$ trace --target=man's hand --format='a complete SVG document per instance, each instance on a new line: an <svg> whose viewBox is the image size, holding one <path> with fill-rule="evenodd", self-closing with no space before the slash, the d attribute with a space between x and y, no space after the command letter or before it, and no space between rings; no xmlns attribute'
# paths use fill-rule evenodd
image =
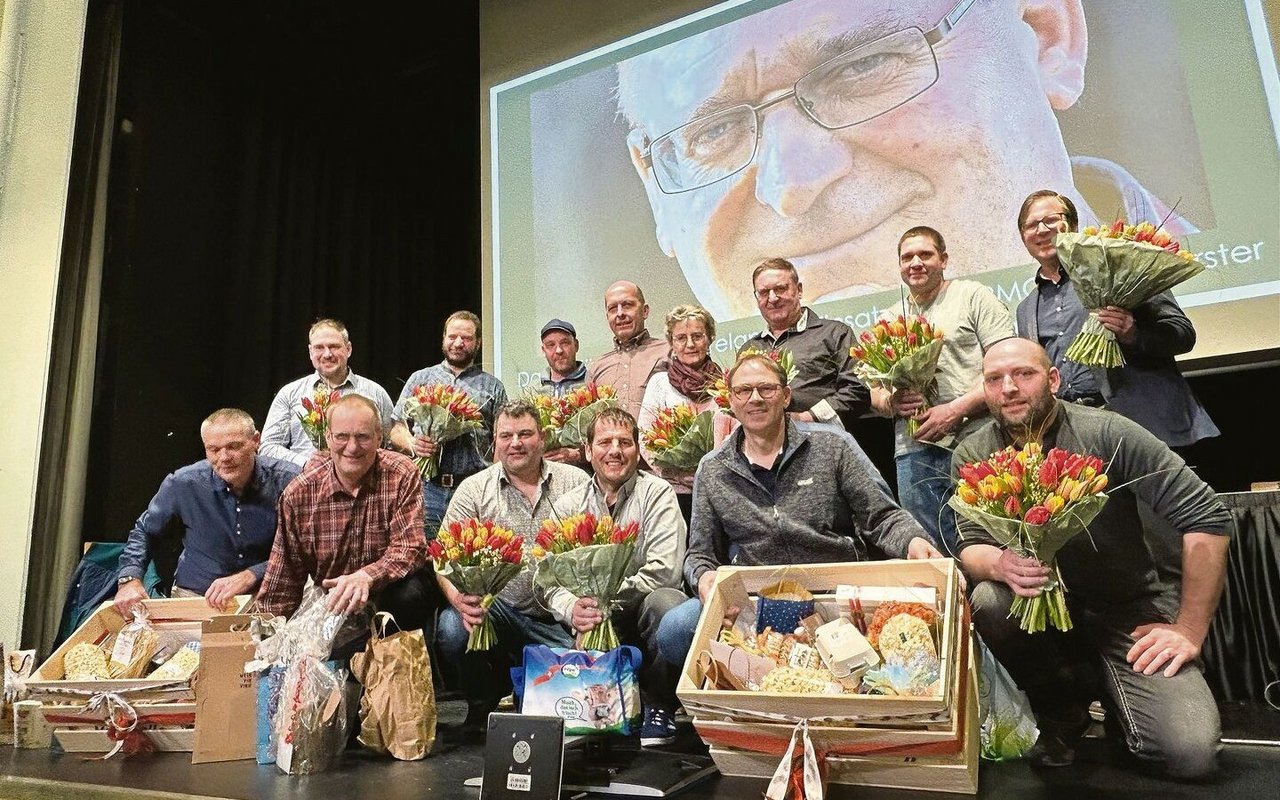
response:
<svg viewBox="0 0 1280 800"><path fill-rule="evenodd" d="M1136 672L1151 676L1163 668L1163 675L1168 678L1176 675L1183 665L1197 658L1201 649L1202 639L1198 640L1189 630L1176 624L1152 623L1138 627L1130 634L1136 641L1126 655L1126 660Z"/></svg>
<svg viewBox="0 0 1280 800"><path fill-rule="evenodd" d="M996 577L1007 585L1018 596L1032 598L1040 595L1042 587L1049 581L1050 569L1037 559L1021 557L1011 550L1004 549L991 568Z"/></svg>
<svg viewBox="0 0 1280 800"><path fill-rule="evenodd" d="M944 558L945 556L935 548L933 544L927 540L921 537L914 537L908 542L907 555L907 559L925 559Z"/></svg>
<svg viewBox="0 0 1280 800"><path fill-rule="evenodd" d="M895 417L908 418L916 414L923 406L925 401L922 395L917 392L907 389L898 389L893 392L889 399L890 409Z"/></svg>
<svg viewBox="0 0 1280 800"><path fill-rule="evenodd" d="M322 581L323 588L330 590L326 603L328 610L333 613L356 613L363 609L369 598L373 579L361 569L354 572Z"/></svg>
<svg viewBox="0 0 1280 800"><path fill-rule="evenodd" d="M712 587L715 581L716 570L708 570L699 577L698 584L698 594L701 601L704 605L708 603Z"/></svg>
<svg viewBox="0 0 1280 800"><path fill-rule="evenodd" d="M248 569L229 576L217 579L211 583L204 596L208 605L212 608L218 610L224 610L229 606L236 595L247 594L253 589L257 582L256 576Z"/></svg>
<svg viewBox="0 0 1280 800"><path fill-rule="evenodd" d="M815 422L816 419L812 413L808 411L800 411L798 412L788 412L788 416L795 421L800 422Z"/></svg>
<svg viewBox="0 0 1280 800"><path fill-rule="evenodd" d="M928 408L919 413L914 417L921 423L914 436L917 441L929 442L935 442L958 428L964 417L957 409L954 403L946 403Z"/></svg>
<svg viewBox="0 0 1280 800"><path fill-rule="evenodd" d="M474 628L483 622L487 611L482 605L482 597L477 595L469 595L456 590L448 598L451 605L458 613L469 635Z"/></svg>
<svg viewBox="0 0 1280 800"><path fill-rule="evenodd" d="M1121 344L1132 345L1137 341L1137 327L1133 316L1131 312L1123 308L1115 306L1108 306L1097 311L1097 319L1104 327L1113 333Z"/></svg>
<svg viewBox="0 0 1280 800"><path fill-rule="evenodd" d="M600 610L598 601L592 597L579 597L572 607L571 620L572 627L578 634L584 634L592 630L604 620L604 615Z"/></svg>
<svg viewBox="0 0 1280 800"><path fill-rule="evenodd" d="M113 603L114 607L121 616L127 619L131 618L133 606L142 600L148 597L141 581L136 578L126 583L118 586Z"/></svg>
<svg viewBox="0 0 1280 800"><path fill-rule="evenodd" d="M423 434L419 434L414 437L413 446L415 456L425 458L429 458L435 455L440 446L432 439Z"/></svg>
<svg viewBox="0 0 1280 800"><path fill-rule="evenodd" d="M549 461L568 464L580 464L583 459L582 452L578 448L568 447L564 447L548 451L544 453L544 458Z"/></svg>

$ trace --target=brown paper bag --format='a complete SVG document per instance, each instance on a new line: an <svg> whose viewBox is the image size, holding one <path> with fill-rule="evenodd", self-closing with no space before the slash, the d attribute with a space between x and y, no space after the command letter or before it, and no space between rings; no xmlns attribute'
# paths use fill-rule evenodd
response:
<svg viewBox="0 0 1280 800"><path fill-rule="evenodd" d="M386 624L395 620L389 613L379 612L372 623L371 638L364 652L356 654L351 659L352 674L365 686L359 709L361 728L358 741L377 752L388 752L398 760L419 760L428 754L435 739L437 717L430 661L422 631L402 631L386 636Z"/></svg>
<svg viewBox="0 0 1280 800"><path fill-rule="evenodd" d="M245 673L245 664L254 658L255 648L249 630L253 615L230 615L214 617L202 623L200 664L193 678L196 707L196 727L192 764L255 758L257 737L257 673Z"/></svg>

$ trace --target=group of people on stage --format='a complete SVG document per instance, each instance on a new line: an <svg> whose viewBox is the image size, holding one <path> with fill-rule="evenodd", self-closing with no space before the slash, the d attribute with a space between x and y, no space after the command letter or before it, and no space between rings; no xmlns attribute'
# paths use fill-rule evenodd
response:
<svg viewBox="0 0 1280 800"><path fill-rule="evenodd" d="M1213 492L1172 449L1217 432L1173 363L1195 343L1193 326L1167 293L1132 309L1104 308L1097 317L1118 339L1127 364L1112 370L1086 369L1063 356L1087 315L1055 250L1055 235L1077 228L1071 199L1047 189L1028 196L1015 222L1037 267L1034 288L1013 313L976 281L947 279L947 246L942 233L922 225L901 234L897 257L909 315L921 314L945 335L933 394L869 389L854 374L852 329L807 308L795 267L783 257L752 265L751 288L765 324L725 374L709 357L716 321L697 305L679 305L665 316L665 338L647 329L650 311L639 285L618 280L603 295L614 349L583 365L574 324L553 318L539 332L549 371L538 389L560 395L585 382L613 385L619 402L593 419L583 448L547 449L537 410L477 365L482 326L475 314L459 310L445 321L441 362L413 373L399 394L402 401L419 385L458 384L480 406L483 427L444 444L422 435L382 387L350 370L352 344L341 322L320 319L308 332L313 373L280 388L259 434L249 413L231 408L213 412L200 427L207 458L170 474L130 534L120 566L116 605L124 613L145 594L140 581L152 541L176 520L184 527L184 549L174 576L174 594L203 595L215 606L238 594L255 593L260 610L287 615L297 607L308 578L325 587L333 611L391 610L402 629L433 626L442 662L455 669L469 708L464 730L478 732L509 687L501 667L530 643L566 647L603 620L598 599L537 589L526 574L512 581L489 608L430 569L425 546L441 525L470 518L489 519L532 542L543 520L587 511L640 525L632 570L611 617L623 640L642 648L643 745L665 744L675 739L676 679L718 567L953 556L966 573L975 626L1028 696L1042 734L1030 758L1039 766L1069 765L1095 699L1130 752L1180 777L1199 777L1214 768L1220 724L1197 659L1222 588L1230 519ZM1086 535L1073 539L1058 555L1075 629L1026 634L1007 615L1014 596L1034 596L1049 578L1045 566L1003 548L947 508L957 466L1030 438L1107 461L1112 495ZM682 403L713 410L710 383L725 376L732 414L717 417L716 446L691 475L647 469L640 431L660 409ZM895 418L896 498L850 432L851 421L869 412ZM317 451L299 422L302 400L325 386L341 395L329 406L325 449ZM467 634L488 615L499 643L491 652L466 652ZM439 456L439 473L424 482L411 457ZM792 354L794 376L766 353L780 348ZM1157 564L1152 552L1179 553L1180 565Z"/></svg>

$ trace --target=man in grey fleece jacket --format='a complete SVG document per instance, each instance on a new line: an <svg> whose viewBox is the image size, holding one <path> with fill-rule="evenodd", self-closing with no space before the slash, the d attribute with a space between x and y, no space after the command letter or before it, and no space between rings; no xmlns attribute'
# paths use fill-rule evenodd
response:
<svg viewBox="0 0 1280 800"><path fill-rule="evenodd" d="M776 565L867 560L874 557L942 558L918 523L881 490L841 435L823 430L800 431L785 413L791 398L785 375L777 364L763 355L742 357L728 373L732 409L742 426L718 449L703 458L695 477L690 538L684 573L689 585L697 588L698 598L679 606L665 616L658 632L659 650L665 659L679 664L690 647L701 608L710 591L717 568L722 565Z"/></svg>

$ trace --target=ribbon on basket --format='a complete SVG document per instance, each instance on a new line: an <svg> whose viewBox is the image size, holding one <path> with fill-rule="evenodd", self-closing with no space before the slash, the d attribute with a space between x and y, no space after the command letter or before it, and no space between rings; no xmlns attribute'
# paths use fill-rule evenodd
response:
<svg viewBox="0 0 1280 800"><path fill-rule="evenodd" d="M793 729L789 744L771 779L765 795L767 800L823 800L824 794L820 763L808 731L808 722L802 719ZM799 741L800 753L795 752Z"/></svg>

